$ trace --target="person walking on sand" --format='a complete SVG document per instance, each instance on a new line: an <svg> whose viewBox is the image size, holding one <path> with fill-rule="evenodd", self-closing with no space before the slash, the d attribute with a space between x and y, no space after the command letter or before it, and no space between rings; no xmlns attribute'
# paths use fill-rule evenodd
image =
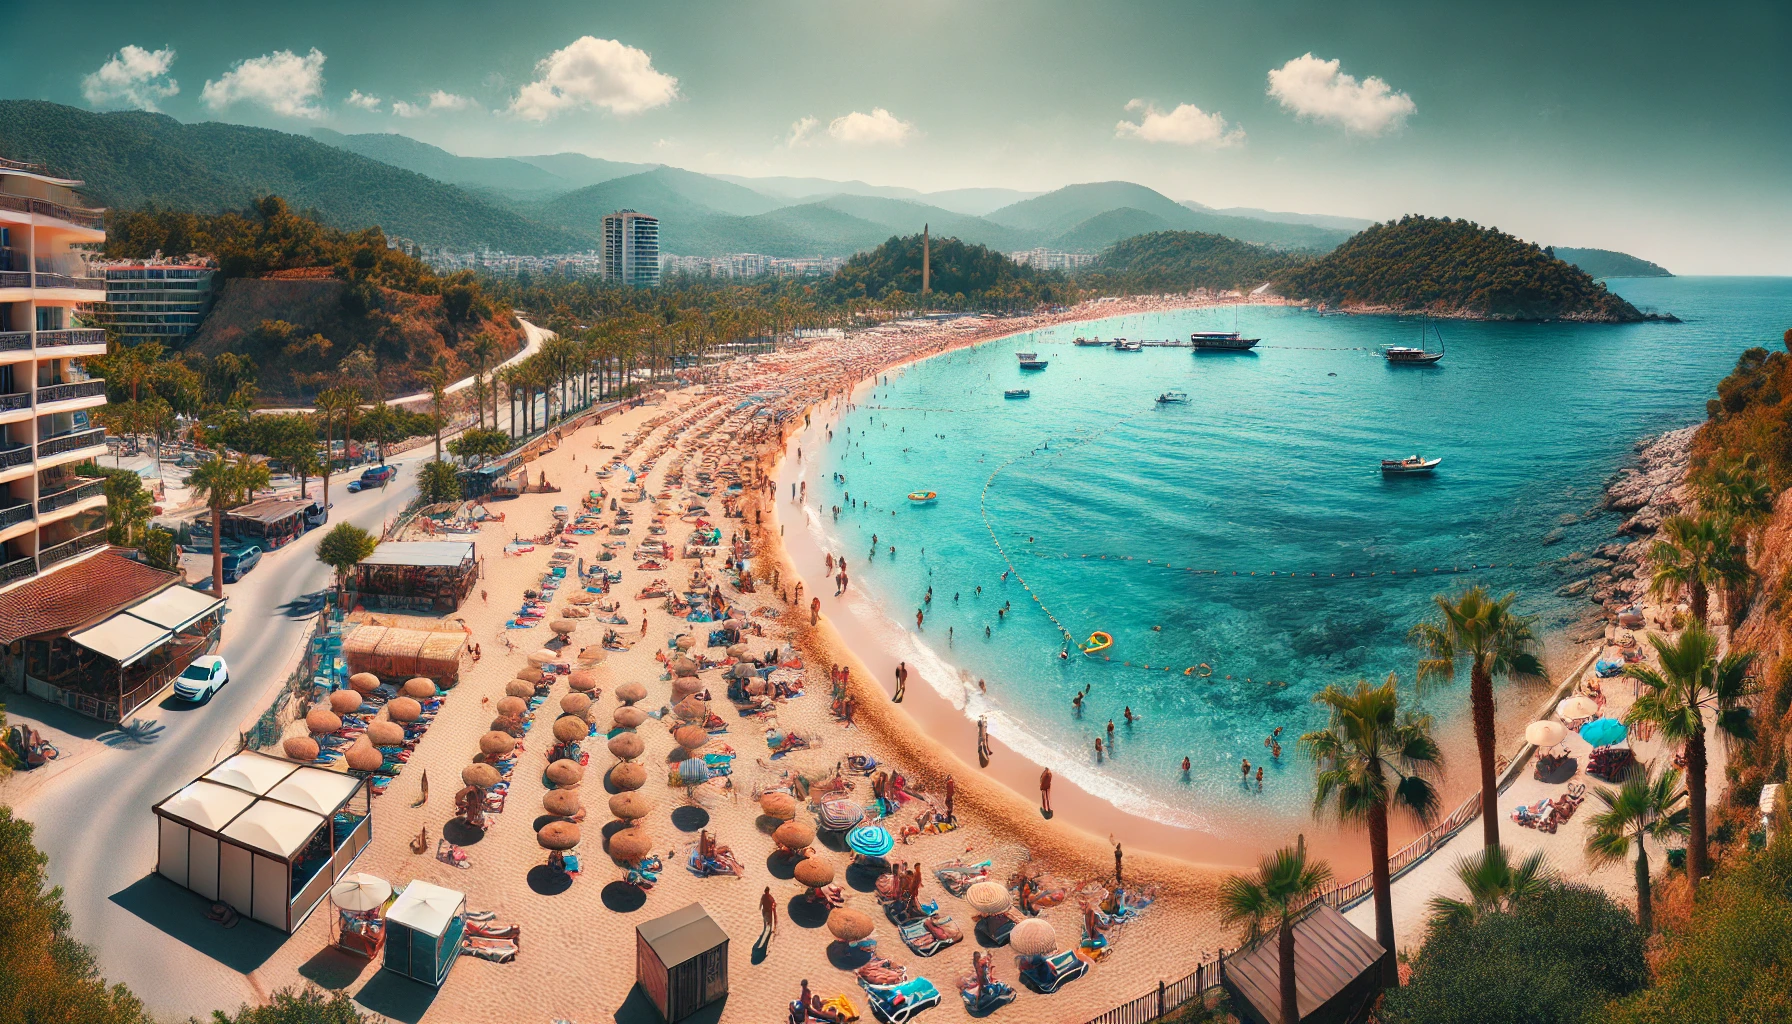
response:
<svg viewBox="0 0 1792 1024"><path fill-rule="evenodd" d="M1053 776L1050 769L1047 767L1042 770L1039 780L1041 812L1048 818L1053 814L1050 803L1050 799Z"/></svg>
<svg viewBox="0 0 1792 1024"><path fill-rule="evenodd" d="M991 752L988 736L987 715L980 715L978 720L977 727L978 738L977 743L980 766L986 768L989 763Z"/></svg>
<svg viewBox="0 0 1792 1024"><path fill-rule="evenodd" d="M1123 882L1123 852L1121 843L1115 840L1114 847L1115 877L1115 887L1118 888L1122 886Z"/></svg>
<svg viewBox="0 0 1792 1024"><path fill-rule="evenodd" d="M756 945L769 946L770 939L775 935L777 924L776 901L768 886L764 890L759 902L762 915L763 926L761 935Z"/></svg>
<svg viewBox="0 0 1792 1024"><path fill-rule="evenodd" d="M819 611L821 606L819 597L812 597L811 606L811 625L814 626L818 624Z"/></svg>
<svg viewBox="0 0 1792 1024"><path fill-rule="evenodd" d="M896 687L892 703L901 703L904 699L908 674L905 662L899 662L895 671Z"/></svg>
<svg viewBox="0 0 1792 1024"><path fill-rule="evenodd" d="M949 773L944 784L945 814L947 822L955 821L955 815L954 804L956 788L955 778Z"/></svg>

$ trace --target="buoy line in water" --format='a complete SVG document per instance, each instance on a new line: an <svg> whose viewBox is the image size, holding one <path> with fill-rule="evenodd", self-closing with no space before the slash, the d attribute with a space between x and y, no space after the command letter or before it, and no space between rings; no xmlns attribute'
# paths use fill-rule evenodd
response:
<svg viewBox="0 0 1792 1024"><path fill-rule="evenodd" d="M1177 565L1151 558L1140 558L1132 555L1031 551L1032 557L1059 560L1086 560L1116 562L1142 562L1149 566L1199 575L1228 578L1251 578L1287 580L1334 579L1409 578L1421 576L1461 574L1499 568L1517 568L1519 563L1494 563L1433 567L1429 569L1416 568L1408 570L1395 569L1321 572L1302 572L1282 570L1229 570Z"/></svg>

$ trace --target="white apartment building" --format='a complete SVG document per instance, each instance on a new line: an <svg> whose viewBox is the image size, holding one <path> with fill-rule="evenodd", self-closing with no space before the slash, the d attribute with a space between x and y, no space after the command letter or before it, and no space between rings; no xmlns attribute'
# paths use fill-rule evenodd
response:
<svg viewBox="0 0 1792 1024"><path fill-rule="evenodd" d="M656 217L625 209L605 216L602 221L603 257L603 276L605 280L646 287L658 286L660 279L659 222Z"/></svg>

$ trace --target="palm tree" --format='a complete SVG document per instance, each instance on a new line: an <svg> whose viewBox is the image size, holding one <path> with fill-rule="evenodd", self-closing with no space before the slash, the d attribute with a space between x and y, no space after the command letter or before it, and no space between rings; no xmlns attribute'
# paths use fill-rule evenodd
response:
<svg viewBox="0 0 1792 1024"><path fill-rule="evenodd" d="M1716 457L1695 479L1695 486L1702 508L1725 517L1738 529L1745 544L1749 536L1770 517L1774 507L1775 493L1760 457L1752 452L1738 457Z"/></svg>
<svg viewBox="0 0 1792 1024"><path fill-rule="evenodd" d="M1442 755L1430 733L1431 717L1410 711L1400 712L1396 677L1391 673L1382 685L1373 687L1365 680L1359 680L1353 693L1330 684L1312 699L1330 710L1327 728L1302 735L1300 743L1316 765L1315 811L1331 807L1339 820L1366 823L1369 833L1377 941L1390 953L1396 948L1391 899L1388 817L1390 805L1426 822L1434 817L1440 797L1427 775L1437 771ZM1389 987L1398 985L1397 967L1391 956L1386 961Z"/></svg>
<svg viewBox="0 0 1792 1024"><path fill-rule="evenodd" d="M1653 724L1668 744L1684 744L1687 786L1690 799L1688 870L1690 882L1695 887L1709 870L1707 822L1707 713L1713 719L1721 737L1748 740L1754 737L1752 710L1746 702L1756 689L1749 672L1755 653L1737 650L1719 659L1716 640L1700 621L1694 620L1673 643L1651 633L1648 639L1658 654L1660 670L1641 664L1627 666L1624 673L1640 682L1644 690L1624 716L1626 724Z"/></svg>
<svg viewBox="0 0 1792 1024"><path fill-rule="evenodd" d="M1690 829L1680 769L1670 766L1658 772L1652 764L1647 772L1631 771L1617 791L1601 786L1592 793L1607 809L1593 817L1585 849L1590 860L1603 866L1626 858L1634 841L1636 853L1635 872L1638 901L1638 922L1646 934L1652 931L1652 907L1651 876L1645 839L1661 842L1675 836L1686 836Z"/></svg>
<svg viewBox="0 0 1792 1024"><path fill-rule="evenodd" d="M1332 877L1331 868L1323 861L1309 862L1303 835L1294 847L1284 847L1264 857L1254 875L1232 875L1222 881L1219 896L1223 924L1244 925L1247 942L1260 938L1270 925L1276 928L1282 1024L1299 1024L1295 970L1294 924L1300 912L1322 893Z"/></svg>
<svg viewBox="0 0 1792 1024"><path fill-rule="evenodd" d="M468 353L472 358L477 368L475 379L475 404L478 411L478 421L480 428L484 428L484 415L483 392L487 368L496 357L499 350L495 340L488 332L479 332L471 341L468 347ZM494 426L496 421L496 407L494 394L493 412Z"/></svg>
<svg viewBox="0 0 1792 1024"><path fill-rule="evenodd" d="M1545 890L1557 877L1543 850L1535 850L1513 865L1509 851L1504 846L1490 846L1465 856L1456 863L1456 874L1467 890L1467 899L1462 900L1436 895L1429 902L1432 926L1440 927L1472 923L1487 914L1510 912L1519 904Z"/></svg>
<svg viewBox="0 0 1792 1024"><path fill-rule="evenodd" d="M220 599L223 595L223 582L222 513L233 504L237 491L232 465L219 454L195 466L188 478L188 487L195 494L202 495L211 512L211 533L213 561L212 594Z"/></svg>
<svg viewBox="0 0 1792 1024"><path fill-rule="evenodd" d="M315 410L322 427L324 452L322 457L323 505L327 516L330 505L329 498L329 487L330 477L333 466L333 420L341 411L341 398L338 389L331 388L321 391L315 400Z"/></svg>
<svg viewBox="0 0 1792 1024"><path fill-rule="evenodd" d="M444 366L438 364L427 371L424 378L430 390L435 449L435 461L442 462L442 429L445 423L444 408L446 401L446 386L448 379L448 373Z"/></svg>
<svg viewBox="0 0 1792 1024"><path fill-rule="evenodd" d="M1746 580L1748 571L1741 547L1736 543L1734 529L1727 517L1710 513L1697 516L1675 515L1664 520L1649 554L1653 572L1649 593L1659 598L1673 598L1683 587L1689 591L1692 616L1702 622L1708 621L1709 594L1712 587L1731 587Z"/></svg>
<svg viewBox="0 0 1792 1024"><path fill-rule="evenodd" d="M1417 670L1421 690L1429 680L1454 680L1458 659L1466 659L1470 665L1472 719L1480 759L1482 814L1485 847L1499 846L1499 814L1494 752L1495 704L1492 684L1495 677L1545 679L1547 673L1537 653L1539 644L1532 630L1533 619L1512 612L1513 593L1496 600L1477 585L1452 598L1441 595L1433 597L1439 612L1438 620L1416 624L1410 636L1423 652Z"/></svg>

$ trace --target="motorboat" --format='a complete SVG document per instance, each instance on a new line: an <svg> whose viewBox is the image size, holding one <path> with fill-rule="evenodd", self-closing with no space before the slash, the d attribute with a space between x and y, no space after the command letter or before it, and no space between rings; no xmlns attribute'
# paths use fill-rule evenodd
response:
<svg viewBox="0 0 1792 1024"><path fill-rule="evenodd" d="M919 504L931 503L937 499L937 492L931 491L919 491L910 493L906 496L911 502Z"/></svg>
<svg viewBox="0 0 1792 1024"><path fill-rule="evenodd" d="M1190 337L1191 346L1196 352L1207 351L1246 351L1255 347L1262 339L1242 337L1239 331L1228 332L1193 332Z"/></svg>
<svg viewBox="0 0 1792 1024"><path fill-rule="evenodd" d="M1020 370L1044 370L1049 362L1038 358L1037 353L1031 352L1016 352Z"/></svg>
<svg viewBox="0 0 1792 1024"><path fill-rule="evenodd" d="M1024 399L1030 397L1030 390L1026 389L1009 389L1004 391L1004 399Z"/></svg>
<svg viewBox="0 0 1792 1024"><path fill-rule="evenodd" d="M1172 390L1160 394L1155 401L1160 404L1185 404L1189 402L1189 395L1185 392Z"/></svg>
<svg viewBox="0 0 1792 1024"><path fill-rule="evenodd" d="M1106 344L1099 337L1091 338L1079 336L1073 340L1073 345L1080 347L1098 347Z"/></svg>
<svg viewBox="0 0 1792 1024"><path fill-rule="evenodd" d="M1441 458L1426 459L1416 454L1407 458L1381 461L1381 470L1384 475L1430 475L1441 462Z"/></svg>
<svg viewBox="0 0 1792 1024"><path fill-rule="evenodd" d="M1384 356L1389 365L1409 365L1424 366L1436 364L1445 355L1444 344L1440 332L1434 326L1430 329L1437 333L1440 344L1440 349L1434 352L1427 350L1424 328L1421 328L1420 347L1400 346L1388 346L1383 351Z"/></svg>
<svg viewBox="0 0 1792 1024"><path fill-rule="evenodd" d="M1116 339L1112 345L1113 349L1120 352L1138 352L1142 351L1143 343L1139 341L1129 341L1125 339Z"/></svg>

